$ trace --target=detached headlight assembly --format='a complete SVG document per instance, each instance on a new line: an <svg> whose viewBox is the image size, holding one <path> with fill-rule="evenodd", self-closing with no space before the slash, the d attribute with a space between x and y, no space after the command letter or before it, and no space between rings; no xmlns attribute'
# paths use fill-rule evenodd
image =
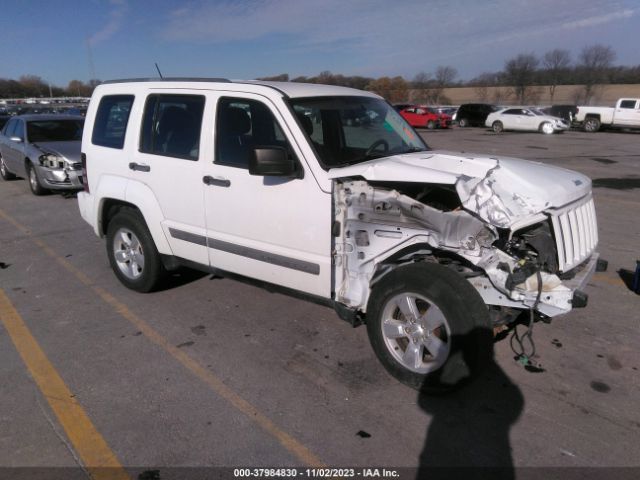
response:
<svg viewBox="0 0 640 480"><path fill-rule="evenodd" d="M64 159L54 154L48 153L50 154L44 154L39 157L40 164L43 166L55 169L60 169L64 168Z"/></svg>

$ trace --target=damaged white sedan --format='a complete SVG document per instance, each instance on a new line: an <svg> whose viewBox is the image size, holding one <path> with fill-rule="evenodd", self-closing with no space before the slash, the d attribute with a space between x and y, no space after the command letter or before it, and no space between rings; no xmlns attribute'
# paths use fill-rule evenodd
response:
<svg viewBox="0 0 640 480"><path fill-rule="evenodd" d="M513 323L522 311L546 320L587 304L584 286L598 265L598 235L590 179L576 172L524 160L431 150L392 107L375 94L340 87L291 83L169 79L164 81L110 82L97 87L90 106L82 145L85 189L78 197L80 211L98 235L107 237L107 253L116 276L128 287L142 292L156 288L166 271L182 265L218 272L228 272L296 290L334 307L340 316L355 325L365 322L372 347L387 370L402 382L425 391L443 391L472 376L492 354L493 327Z"/></svg>

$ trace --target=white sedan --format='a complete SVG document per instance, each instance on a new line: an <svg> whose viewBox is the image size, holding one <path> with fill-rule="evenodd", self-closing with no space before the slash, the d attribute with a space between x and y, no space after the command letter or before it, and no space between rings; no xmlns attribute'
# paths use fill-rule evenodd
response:
<svg viewBox="0 0 640 480"><path fill-rule="evenodd" d="M536 131L547 134L558 133L568 129L571 126L564 120L557 117L550 116L535 108L508 107L492 113L488 115L485 124L488 127L492 128L494 132L499 133L505 130Z"/></svg>

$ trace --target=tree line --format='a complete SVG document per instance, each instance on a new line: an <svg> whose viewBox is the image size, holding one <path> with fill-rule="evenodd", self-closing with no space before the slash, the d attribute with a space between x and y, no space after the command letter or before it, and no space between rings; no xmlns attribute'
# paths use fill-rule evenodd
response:
<svg viewBox="0 0 640 480"><path fill-rule="evenodd" d="M574 101L581 104L588 104L604 84L631 84L640 83L640 66L613 66L617 53L609 46L596 44L582 48L575 61L568 50L554 49L541 56L530 53L523 53L506 60L502 71L494 72L485 72L468 81L458 80L458 70L451 66L438 66L434 72L420 72L408 80L401 76L375 78L360 76L347 76L325 71L316 76L299 76L291 79L287 73L258 79L263 80L302 82L344 86L375 92L393 102L404 102L410 100L414 102L437 104L451 103L444 93L445 88L460 87L473 87L478 100L499 103L512 99L521 104L536 103L542 88L547 88L552 104L556 86L561 85L577 85ZM80 81L72 79L65 88L50 85L37 75L23 75L17 80L0 78L0 98L28 98L70 96L88 97L101 80Z"/></svg>

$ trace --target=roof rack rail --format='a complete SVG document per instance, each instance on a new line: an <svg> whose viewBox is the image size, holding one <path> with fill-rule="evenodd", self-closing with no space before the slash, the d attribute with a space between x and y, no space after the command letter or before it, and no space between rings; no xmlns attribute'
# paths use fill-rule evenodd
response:
<svg viewBox="0 0 640 480"><path fill-rule="evenodd" d="M143 82L166 82L177 81L202 82L210 82L227 83L231 83L230 79L222 78L201 78L179 77L166 77L162 78L157 77L153 78L140 78L122 79L108 80L101 83L106 84L122 83Z"/></svg>

